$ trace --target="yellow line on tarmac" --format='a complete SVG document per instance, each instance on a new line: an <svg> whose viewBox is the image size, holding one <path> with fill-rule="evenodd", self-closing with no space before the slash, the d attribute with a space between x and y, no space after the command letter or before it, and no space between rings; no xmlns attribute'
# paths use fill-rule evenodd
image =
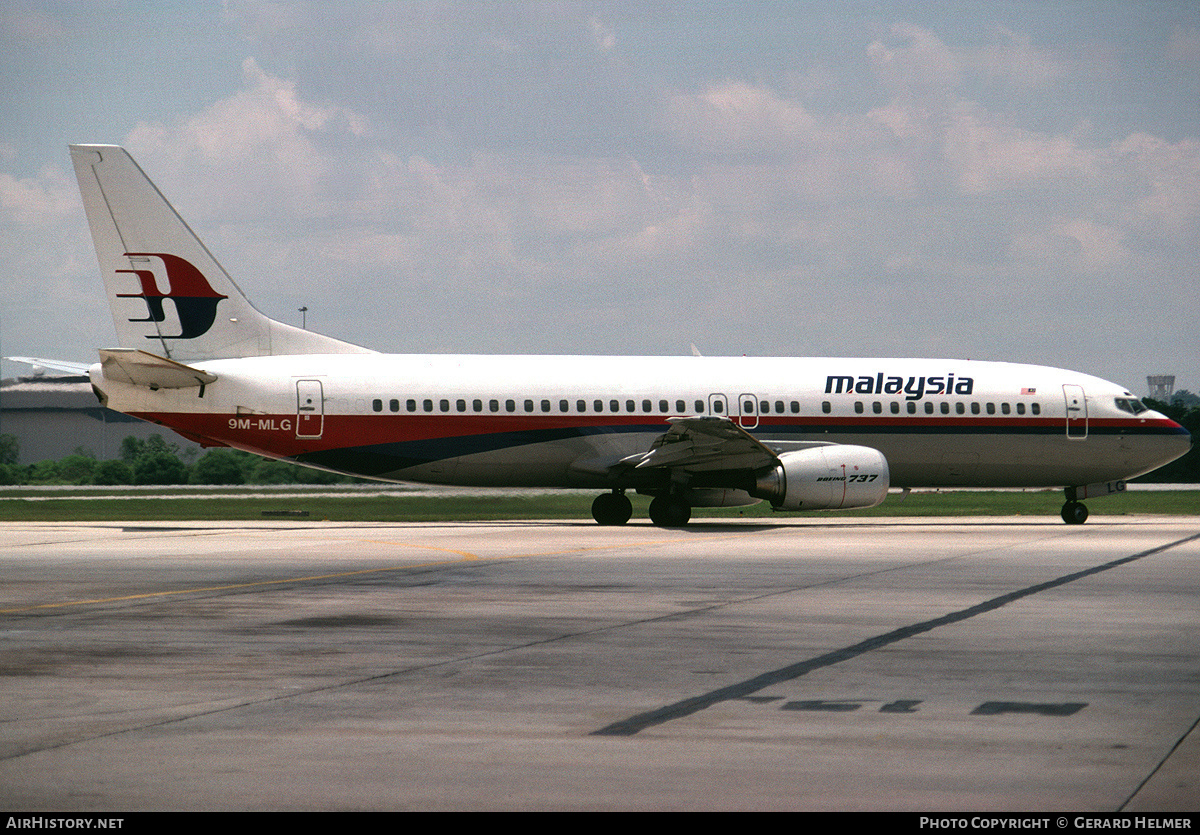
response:
<svg viewBox="0 0 1200 835"><path fill-rule="evenodd" d="M462 562L548 556L611 550L621 548L655 546L676 542L677 538L618 543L521 554L511 554L482 558L471 552L386 540L357 540L361 542L443 552L457 555L460 559L444 560L306 576L203 587L152 592L138 594L41 604L0 610L0 614L10 614L40 610L158 598L173 596L307 582L446 565ZM740 533L693 537L689 541L709 541L729 539L749 535L756 531Z"/></svg>
<svg viewBox="0 0 1200 835"><path fill-rule="evenodd" d="M391 566L325 574L204 587L172 590L120 596L40 604L18 608L0 609L0 614L6 614L93 604L98 604L219 591L223 591L348 577L367 574L399 571L477 560L477 556L471 553L427 546L402 543L387 543L406 547L449 552L460 555L463 559L437 561L397 566Z"/></svg>

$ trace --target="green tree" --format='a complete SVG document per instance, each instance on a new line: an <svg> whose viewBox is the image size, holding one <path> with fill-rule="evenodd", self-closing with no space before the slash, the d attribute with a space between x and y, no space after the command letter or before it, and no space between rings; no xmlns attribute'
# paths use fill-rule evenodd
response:
<svg viewBox="0 0 1200 835"><path fill-rule="evenodd" d="M57 470L57 479L63 483L80 485L93 483L97 462L93 456L76 453L59 460Z"/></svg>
<svg viewBox="0 0 1200 835"><path fill-rule="evenodd" d="M121 443L120 457L122 461L132 466L140 453L142 452L145 445L143 441L134 436L126 436Z"/></svg>
<svg viewBox="0 0 1200 835"><path fill-rule="evenodd" d="M59 478L59 469L58 462L53 460L45 460L31 465L29 471L27 483L34 484L53 484L60 483Z"/></svg>
<svg viewBox="0 0 1200 835"><path fill-rule="evenodd" d="M254 484L290 484L296 482L296 465L281 461L270 459L263 459L257 463L250 472L247 481Z"/></svg>
<svg viewBox="0 0 1200 835"><path fill-rule="evenodd" d="M25 483L26 478L26 469L15 464L0 463L0 485L16 485Z"/></svg>
<svg viewBox="0 0 1200 835"><path fill-rule="evenodd" d="M0 435L0 464L15 465L18 463L19 455L19 447L18 440L15 435L5 433Z"/></svg>
<svg viewBox="0 0 1200 835"><path fill-rule="evenodd" d="M156 434L149 437L143 444L140 452L136 456L132 465L134 484L182 484L187 482L187 467L177 456L178 446L166 443L161 436ZM123 451L126 444L122 443Z"/></svg>
<svg viewBox="0 0 1200 835"><path fill-rule="evenodd" d="M190 484L228 485L243 484L245 480L241 456L236 451L228 449L213 449L202 456L191 468L188 479Z"/></svg>
<svg viewBox="0 0 1200 835"><path fill-rule="evenodd" d="M133 471L129 464L122 460L109 460L98 463L93 478L93 483L100 485L133 484Z"/></svg>

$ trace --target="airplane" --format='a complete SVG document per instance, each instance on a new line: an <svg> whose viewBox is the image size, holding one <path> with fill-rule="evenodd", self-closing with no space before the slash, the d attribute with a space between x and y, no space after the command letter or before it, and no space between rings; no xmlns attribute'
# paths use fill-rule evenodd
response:
<svg viewBox="0 0 1200 835"><path fill-rule="evenodd" d="M1089 516L1082 499L1121 492L1127 480L1179 458L1192 446L1189 433L1118 384L1073 371L1035 365L950 359L722 357L502 356L385 354L270 319L258 311L125 150L110 145L71 145L70 150L120 346L99 351L100 361L87 369L95 394L108 407L163 426L206 446L225 446L295 463L377 480L480 486L525 486L600 490L591 511L600 525L622 525L632 517L629 490L651 496L649 519L660 527L686 526L695 507L742 506L765 500L779 511L867 508L881 504L891 488L1015 487L1063 489L1062 520L1079 525Z"/></svg>

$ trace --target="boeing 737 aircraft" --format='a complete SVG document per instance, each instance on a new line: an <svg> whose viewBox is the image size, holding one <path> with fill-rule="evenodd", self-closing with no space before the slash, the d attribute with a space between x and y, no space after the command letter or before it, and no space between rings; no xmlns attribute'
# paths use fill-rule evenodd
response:
<svg viewBox="0 0 1200 835"><path fill-rule="evenodd" d="M1051 367L948 359L388 355L274 321L255 308L122 147L83 144L70 149L121 347L103 350L88 371L96 394L107 407L162 425L207 446L226 446L309 466L382 480L466 485L572 487L602 490L591 511L599 524L620 525L631 518L630 490L653 496L649 516L658 526L684 526L694 507L736 506L767 499L778 510L864 509L881 503L890 487L1052 487L1065 489L1062 519L1071 524L1087 520L1083 498L1124 490L1124 480L1156 468L1188 452L1191 437L1181 426L1147 407L1126 388L1095 377Z"/></svg>

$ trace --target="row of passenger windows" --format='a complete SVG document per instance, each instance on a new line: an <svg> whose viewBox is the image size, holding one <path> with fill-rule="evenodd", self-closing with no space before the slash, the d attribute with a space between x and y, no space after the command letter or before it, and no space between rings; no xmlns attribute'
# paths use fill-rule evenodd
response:
<svg viewBox="0 0 1200 835"><path fill-rule="evenodd" d="M408 399L403 402L403 410L409 412L451 412L518 412L518 401L511 399L502 400L492 399L486 401L479 399L468 400L430 399ZM589 412L635 413L639 411L639 402L631 399L623 401L615 399L606 401L598 399L591 401L590 410L588 401L580 399L573 402L564 399L557 401L557 411L561 413L578 412ZM680 399L672 402L663 398L656 402L644 398L640 403L640 412L653 413L657 404L657 412L664 414L688 414L687 401ZM547 398L537 401L526 399L521 404L521 410L527 413L539 412L548 413L555 411L553 402ZM397 399L389 399L386 408L392 412L400 412L402 403ZM373 399L372 404L373 412L383 412L385 403L382 399ZM705 409L705 400L694 400L694 413L703 413ZM713 401L713 412L720 413L724 411L723 401ZM799 401L793 401L791 405L793 413L800 413ZM784 410L784 401L776 401L776 410L781 414ZM763 401L764 411L770 408L770 402Z"/></svg>
<svg viewBox="0 0 1200 835"><path fill-rule="evenodd" d="M656 403L650 399L620 401L616 399L606 401L597 399L590 402L580 399L572 402L563 398L556 403L558 413L584 412L637 413L649 413L658 412L662 414L688 414L688 401L660 399ZM518 411L518 401L513 399L500 400L464 399L418 399L403 400L403 410L407 412L503 412L514 413ZM800 414L800 401L758 401L748 400L742 403L742 415L753 414L756 406L759 414ZM955 402L953 412L962 415L970 411L974 416L983 413L1008 415L1014 413L1010 403L971 403ZM520 404L525 413L552 413L555 405L548 398L538 401L527 399ZM952 403L944 401L937 403L925 401L922 408L925 414L951 414ZM400 399L389 399L386 404L389 412L400 412L402 404ZM724 399L714 399L711 404L713 413L721 414L724 410ZM386 401L374 398L371 409L376 412L384 411ZM884 414L884 404L878 400L871 404L872 414ZM697 399L692 414L704 414L706 401ZM907 414L918 414L918 402L905 401ZM901 414L901 403L893 400L888 407L891 414ZM866 413L866 403L857 400L854 405L855 414ZM1026 415L1026 403L1018 402L1015 406L1015 415ZM832 402L823 400L822 413L832 413ZM1040 406L1036 402L1029 405L1031 415L1040 415Z"/></svg>
<svg viewBox="0 0 1200 835"><path fill-rule="evenodd" d="M998 408L1001 415L1014 414L1013 406L1006 402L998 404L991 402L981 404L977 402L965 403L957 402L953 404L953 413L960 415L968 414L977 415L983 414L996 415ZM943 415L952 414L951 402L941 401L936 410ZM918 403L914 401L906 401L906 414L918 414ZM935 402L925 401L923 405L923 412L928 415L935 415ZM872 414L884 414L884 404L878 400L871 404ZM901 414L901 402L893 401L889 404L890 414ZM1015 405L1015 415L1026 415L1026 404L1018 401ZM854 409L857 414L865 414L866 404L860 400L854 403ZM1029 412L1033 415L1040 415L1040 405L1034 402L1029 405ZM831 402L825 401L822 405L823 412L829 414L832 409Z"/></svg>

